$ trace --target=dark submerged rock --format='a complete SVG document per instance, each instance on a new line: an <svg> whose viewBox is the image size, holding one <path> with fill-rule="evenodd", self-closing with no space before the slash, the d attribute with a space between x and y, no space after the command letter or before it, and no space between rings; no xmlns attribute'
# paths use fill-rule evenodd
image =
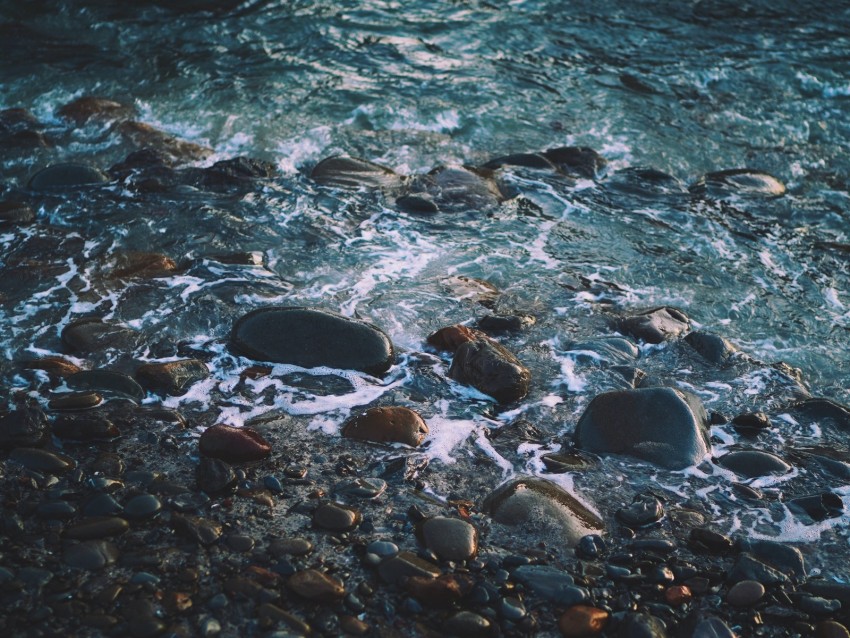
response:
<svg viewBox="0 0 850 638"><path fill-rule="evenodd" d="M684 337L684 341L689 345L706 360L717 365L723 365L738 351L737 348L724 338L711 334L699 331L689 333Z"/></svg>
<svg viewBox="0 0 850 638"><path fill-rule="evenodd" d="M807 574L804 557L801 551L796 547L770 540L758 540L743 538L738 541L738 550L751 555L761 562L765 563L782 572L799 582L805 581Z"/></svg>
<svg viewBox="0 0 850 638"><path fill-rule="evenodd" d="M105 322L98 318L81 318L71 322L62 330L61 337L63 342L73 349L85 353L93 353L108 349L127 350L132 350L138 342L139 335L129 328Z"/></svg>
<svg viewBox="0 0 850 638"><path fill-rule="evenodd" d="M78 126L85 125L89 120L106 121L131 118L137 114L133 106L104 98L92 96L82 96L60 107L56 112L58 116L71 121Z"/></svg>
<svg viewBox="0 0 850 638"><path fill-rule="evenodd" d="M724 467L731 470L737 474L750 478L758 477L773 474L780 475L791 471L791 466L778 457L770 453L757 450L742 450L729 453L719 458L718 463Z"/></svg>
<svg viewBox="0 0 850 638"><path fill-rule="evenodd" d="M404 202L397 202L411 212L434 212L438 211L449 212L464 210L485 210L498 205L505 198L488 172L459 166L442 166L434 169L425 175L418 175L410 180ZM433 204L434 211L429 204Z"/></svg>
<svg viewBox="0 0 850 638"><path fill-rule="evenodd" d="M141 148L153 148L166 155L174 162L187 162L205 159L213 153L212 149L174 137L147 124L135 121L123 121L115 126L114 130L127 142Z"/></svg>
<svg viewBox="0 0 850 638"><path fill-rule="evenodd" d="M576 361L584 363L605 363L617 365L624 365L633 364L639 355L639 350L636 345L627 339L619 337L604 337L585 341L571 342L568 347L569 351L574 353Z"/></svg>
<svg viewBox="0 0 850 638"><path fill-rule="evenodd" d="M377 442L398 442L414 447L418 446L424 439L428 432L428 427L420 415L409 408L398 406L371 408L363 413L349 419L342 427L342 437Z"/></svg>
<svg viewBox="0 0 850 638"><path fill-rule="evenodd" d="M602 183L605 189L630 197L656 198L684 194L688 192L684 184L677 178L655 168L637 166L625 168L609 176Z"/></svg>
<svg viewBox="0 0 850 638"><path fill-rule="evenodd" d="M92 571L101 569L116 562L120 553L116 546L109 541L97 540L89 540L67 546L64 553L65 563L70 567Z"/></svg>
<svg viewBox="0 0 850 638"><path fill-rule="evenodd" d="M120 436L121 432L110 419L102 415L81 415L79 416L61 416L54 421L53 431L56 436L62 438L85 441L94 440L112 439Z"/></svg>
<svg viewBox="0 0 850 638"><path fill-rule="evenodd" d="M800 518L811 523L818 522L831 518L835 518L841 516L844 512L844 507L842 499L836 494L832 492L824 492L824 493L795 498L788 502L788 507L790 511Z"/></svg>
<svg viewBox="0 0 850 638"><path fill-rule="evenodd" d="M27 205L23 203L14 201L2 201L0 204L0 227L7 225L15 225L31 223L35 220L36 216L35 212Z"/></svg>
<svg viewBox="0 0 850 638"><path fill-rule="evenodd" d="M481 508L493 517L496 521L507 525L518 526L531 532L552 530L567 544L575 544L584 536L595 533L600 535L604 530L604 522L571 494L550 481L533 478L520 478L503 485L485 498Z"/></svg>
<svg viewBox="0 0 850 638"><path fill-rule="evenodd" d="M388 336L380 330L370 324L325 311L299 307L267 307L250 312L235 323L231 336L231 346L236 353L257 360L291 364L307 368L322 366L345 369L352 369L379 376L387 372L394 361L394 348Z"/></svg>
<svg viewBox="0 0 850 638"><path fill-rule="evenodd" d="M389 168L362 159L340 156L332 156L321 161L311 170L310 178L320 184L337 188L354 189L365 187L390 189L399 187L402 182L402 178Z"/></svg>
<svg viewBox="0 0 850 638"><path fill-rule="evenodd" d="M577 424L573 438L577 447L592 452L622 454L645 460L670 469L680 469L698 463L710 448L707 426L709 417L697 396L671 388L647 388L603 393L595 397L588 406Z"/></svg>
<svg viewBox="0 0 850 638"><path fill-rule="evenodd" d="M477 323L478 328L489 333L520 332L535 324L536 321L534 317L529 315L489 315L479 319Z"/></svg>
<svg viewBox="0 0 850 638"><path fill-rule="evenodd" d="M786 583L790 580L785 574L761 561L749 553L743 552L739 556L727 575L727 581L734 584L741 581L750 580L758 581L764 585L782 584Z"/></svg>
<svg viewBox="0 0 850 638"><path fill-rule="evenodd" d="M150 278L164 276L179 269L175 261L165 255L156 253L136 252L121 253L117 259L115 270L111 273L114 278Z"/></svg>
<svg viewBox="0 0 850 638"><path fill-rule="evenodd" d="M199 451L206 456L220 459L229 463L243 463L261 460L271 455L271 445L256 431L249 427L236 427L223 424L218 424L206 429L199 439Z"/></svg>
<svg viewBox="0 0 850 638"><path fill-rule="evenodd" d="M206 364L196 359L186 359L170 362L145 364L136 369L136 379L146 388L154 392L159 392L173 396L181 396L187 393L190 387L195 383L209 377L209 370Z"/></svg>
<svg viewBox="0 0 850 638"><path fill-rule="evenodd" d="M794 417L816 421L821 425L830 425L841 430L850 430L850 407L825 398L811 398L796 403L789 408L789 411Z"/></svg>
<svg viewBox="0 0 850 638"><path fill-rule="evenodd" d="M786 186L778 179L768 174L753 169L739 168L707 173L689 188L692 193L719 199L733 195L751 198L770 198L785 195Z"/></svg>
<svg viewBox="0 0 850 638"><path fill-rule="evenodd" d="M674 308L662 307L621 319L617 325L618 329L625 334L649 343L657 344L676 337L690 329L690 320L684 313Z"/></svg>
<svg viewBox="0 0 850 638"><path fill-rule="evenodd" d="M122 373L108 370L84 370L70 376L66 380L67 385L73 389L83 391L95 391L106 397L126 398L138 403L142 401L146 395L144 389L132 378Z"/></svg>
<svg viewBox="0 0 850 638"><path fill-rule="evenodd" d="M463 343L457 348L449 372L449 376L460 383L470 385L501 403L508 403L522 399L528 392L532 373L514 355L501 345L488 339L478 339Z"/></svg>
<svg viewBox="0 0 850 638"><path fill-rule="evenodd" d="M89 166L69 163L63 163L50 166L40 170L30 178L26 188L35 191L53 191L70 190L75 188L103 184L109 182L109 176L99 170Z"/></svg>
<svg viewBox="0 0 850 638"><path fill-rule="evenodd" d="M45 472L57 474L64 474L72 470L76 467L76 462L71 458L62 454L51 452L47 450L36 448L19 447L12 450L9 455L9 459L31 470L39 472Z"/></svg>

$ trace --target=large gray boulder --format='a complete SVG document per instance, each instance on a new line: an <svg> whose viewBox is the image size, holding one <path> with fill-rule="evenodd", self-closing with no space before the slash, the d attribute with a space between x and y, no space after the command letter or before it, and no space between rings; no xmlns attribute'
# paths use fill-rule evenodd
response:
<svg viewBox="0 0 850 638"><path fill-rule="evenodd" d="M698 463L710 449L708 434L708 416L699 398L691 394L672 388L646 388L641 389L606 392L595 397L582 415L575 429L574 440L577 447L591 452L621 454L645 460L670 469L681 469Z"/></svg>
<svg viewBox="0 0 850 638"><path fill-rule="evenodd" d="M275 306L255 310L240 318L234 325L231 336L231 349L238 354L255 360L296 365L305 368L322 367L357 370L374 375L382 375L388 371L394 361L394 349L388 335L370 324L325 311L301 307L279 307Z"/></svg>

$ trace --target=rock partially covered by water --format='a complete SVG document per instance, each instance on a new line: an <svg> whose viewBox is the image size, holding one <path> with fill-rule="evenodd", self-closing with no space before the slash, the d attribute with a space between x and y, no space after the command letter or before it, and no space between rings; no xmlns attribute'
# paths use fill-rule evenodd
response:
<svg viewBox="0 0 850 638"><path fill-rule="evenodd" d="M223 424L217 424L204 431L199 440L199 448L201 453L207 456L220 459L230 463L241 463L255 461L268 457L271 453L271 446L258 432L248 427L236 427Z"/></svg>
<svg viewBox="0 0 850 638"><path fill-rule="evenodd" d="M62 330L61 337L63 342L75 350L86 353L92 353L107 349L132 350L138 342L138 334L129 328L105 322L98 318L85 317L71 322Z"/></svg>
<svg viewBox="0 0 850 638"><path fill-rule="evenodd" d="M778 179L766 173L752 169L740 168L707 173L689 188L694 193L718 199L735 195L744 197L763 198L777 197L783 195L786 191L785 185Z"/></svg>
<svg viewBox="0 0 850 638"><path fill-rule="evenodd" d="M423 175L417 175L411 179L405 196L398 198L397 203L401 208L410 212L420 212L429 213L441 211L448 212L463 210L484 210L498 205L504 197L489 172L460 166L440 166Z"/></svg>
<svg viewBox="0 0 850 638"><path fill-rule="evenodd" d="M463 343L457 348L449 372L449 376L460 383L470 385L501 403L508 403L522 399L528 392L532 373L514 355L501 345L488 339L477 339Z"/></svg>
<svg viewBox="0 0 850 638"><path fill-rule="evenodd" d="M427 425L418 413L408 408L400 406L371 408L363 413L353 417L344 424L342 430L342 435L347 438L379 442L397 442L416 447L421 443L429 431Z"/></svg>
<svg viewBox="0 0 850 638"><path fill-rule="evenodd" d="M429 335L426 340L428 344L439 350L453 353L457 350L459 346L467 342L476 340L485 336L479 331L471 329L461 324L444 327Z"/></svg>
<svg viewBox="0 0 850 638"><path fill-rule="evenodd" d="M57 115L72 122L78 126L82 126L91 120L103 122L134 117L137 113L133 106L104 98L92 96L82 96L60 107L57 111Z"/></svg>
<svg viewBox="0 0 850 638"><path fill-rule="evenodd" d="M549 532L556 534L561 542L571 546L588 534L601 534L604 530L604 522L571 494L552 482L535 478L520 478L503 485L486 497L483 503L483 510L491 515L496 521L508 525L517 526L530 533Z"/></svg>
<svg viewBox="0 0 850 638"><path fill-rule="evenodd" d="M578 447L592 452L622 454L645 460L670 469L681 469L698 463L710 449L708 434L708 416L699 398L691 394L671 388L647 388L603 393L595 397L588 406L576 426L574 440Z"/></svg>
<svg viewBox="0 0 850 638"><path fill-rule="evenodd" d="M0 227L7 225L27 224L35 220L36 216L35 212L27 205L21 202L13 201L2 201L0 204Z"/></svg>
<svg viewBox="0 0 850 638"><path fill-rule="evenodd" d="M724 364L739 350L727 340L719 336L699 331L695 331L687 334L683 340L705 359L710 362L719 365Z"/></svg>
<svg viewBox="0 0 850 638"><path fill-rule="evenodd" d="M157 129L147 124L135 121L125 121L118 124L115 129L124 140L140 148L152 148L167 155L176 162L186 162L204 159L213 154L212 149L178 138Z"/></svg>
<svg viewBox="0 0 850 638"><path fill-rule="evenodd" d="M618 322L617 326L620 331L648 343L657 344L676 337L690 329L690 320L684 313L674 308L662 307L622 319Z"/></svg>
<svg viewBox="0 0 850 638"><path fill-rule="evenodd" d="M27 185L30 190L37 191L55 191L68 190L80 187L102 184L109 181L109 177L98 169L85 165L69 163L61 163L44 168L31 177Z"/></svg>
<svg viewBox="0 0 850 638"><path fill-rule="evenodd" d="M256 360L291 364L307 368L323 366L334 368L358 370L373 375L382 375L388 371L394 361L394 348L388 336L380 330L370 324L325 311L300 307L267 307L250 312L235 323L231 336L231 346L236 353Z"/></svg>
<svg viewBox="0 0 850 638"><path fill-rule="evenodd" d="M173 396L180 396L185 394L193 384L208 377L209 370L204 362L194 359L187 359L169 362L144 364L136 370L136 377L143 387L154 392L161 392Z"/></svg>
<svg viewBox="0 0 850 638"><path fill-rule="evenodd" d="M719 464L744 477L751 478L772 475L780 475L788 473L791 469L790 465L775 455L761 450L741 450L728 453L719 459Z"/></svg>
<svg viewBox="0 0 850 638"><path fill-rule="evenodd" d="M399 187L402 183L402 177L390 169L372 162L358 158L339 156L332 156L321 161L315 166L310 175L311 179L320 184L337 188L354 189L365 187L389 189Z"/></svg>
<svg viewBox="0 0 850 638"><path fill-rule="evenodd" d="M507 166L515 166L536 169L555 170L569 176L574 176L592 179L598 176L607 164L607 160L592 148L568 146L550 149L541 153L522 153L499 157L489 161L483 166L486 168L495 169Z"/></svg>

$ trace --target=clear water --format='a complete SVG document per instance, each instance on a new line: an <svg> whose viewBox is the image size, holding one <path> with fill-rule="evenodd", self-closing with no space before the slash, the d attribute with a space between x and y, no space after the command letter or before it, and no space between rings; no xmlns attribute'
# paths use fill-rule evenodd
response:
<svg viewBox="0 0 850 638"><path fill-rule="evenodd" d="M274 162L281 176L246 192L134 194L117 185L91 193L34 197L39 223L0 231L3 286L0 377L5 390L44 394L12 361L61 351L60 330L75 317L94 314L141 331L147 340L133 360L162 360L193 349L209 354L215 374L185 397L167 401L206 424L216 420L236 424L279 409L298 417L320 448L355 407L375 402L400 402L420 409L433 430L423 455L448 466L471 454L485 454L497 479L521 472L543 473L541 454L557 450L592 396L617 384L605 367L580 363L569 342L611 333L610 317L663 304L680 307L703 329L724 336L760 363L723 371L701 364L682 344L644 347L637 365L668 383L694 392L717 412L769 411L777 427L755 446L780 453L818 443L846 452L850 434L783 417L793 384L766 363L782 361L800 369L811 394L850 404L849 196L850 8L770 2L464 2L150 2L127 5L92 1L4 3L0 6L0 108L27 107L45 124L55 146L29 151L1 147L3 190L11 197L37 169L57 161L83 161L106 169L129 150L102 125L74 129L55 115L56 108L81 95L96 95L134 104L141 121L215 151L201 166L240 154ZM340 153L363 157L407 174L446 164L480 164L493 157L565 145L588 145L609 159L608 179L573 183L522 174L505 177L523 195L496 209L420 217L397 211L378 194L335 191L310 182L309 171L321 158ZM225 344L233 320L252 308L270 304L311 305L366 319L385 329L403 354L385 380L323 369L310 374L339 376L344 390L321 394L292 383L292 368L277 365L271 377L238 385L239 372L250 363L228 354ZM598 469L579 475L546 475L570 483L604 514L611 515L600 495L619 487L630 493L651 484L678 504L694 498L714 513L717 527L800 542L814 564L840 575L848 566L848 516L804 526L776 500L762 507L740 503L730 486L735 476L718 468L670 472L622 459L604 459ZM459 276L483 280L500 290L495 311L532 313L535 327L502 340L534 373L532 392L522 403L501 412L478 393L447 380L448 360L426 351L424 336L445 325L470 322L490 312L454 284ZM618 191L610 186L618 170L653 166L689 184L708 171L749 166L776 175L789 187L784 198L720 202ZM117 256L132 250L164 253L184 266L178 274L142 281L111 278ZM545 431L550 439L507 460L491 446L485 433L526 417ZM822 488L820 476L798 466L792 475L755 485L788 496ZM714 457L742 440L730 427L714 427ZM211 256L253 252L259 265L227 265ZM128 362L94 356L84 364L125 368ZM835 480L828 486L850 504L850 487ZM38 275L20 275L23 262Z"/></svg>

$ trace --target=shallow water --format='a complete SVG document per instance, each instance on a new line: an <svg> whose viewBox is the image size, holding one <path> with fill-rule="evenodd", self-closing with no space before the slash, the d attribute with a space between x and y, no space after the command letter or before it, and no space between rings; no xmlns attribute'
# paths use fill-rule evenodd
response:
<svg viewBox="0 0 850 638"><path fill-rule="evenodd" d="M818 443L847 453L850 434L786 413L798 389L789 376L768 365L781 360L800 371L810 394L850 404L848 190L850 9L788 8L769 2L581 2L429 2L161 2L121 8L107 2L31 2L0 8L0 108L27 107L44 123L52 148L2 148L3 195L17 196L35 171L50 163L77 160L106 169L132 151L104 125L71 126L56 115L57 107L86 94L134 104L139 120L215 151L200 167L239 154L271 161L281 174L253 188L218 193L180 190L157 194L132 192L118 183L74 194L27 194L37 211L37 225L2 228L1 385L42 397L47 380L22 374L9 362L63 351L59 333L72 319L93 314L141 331L144 343L130 359L90 356L85 365L130 369L131 363L203 353L214 375L167 405L195 415L197 429L217 421L236 425L279 410L300 418L318 450L357 407L398 401L422 411L432 430L423 456L447 466L476 451L490 459L492 474L545 473L541 455L558 450L592 396L623 384L602 362L586 363L570 342L614 333L610 318L659 305L678 306L702 329L724 336L754 360L725 370L706 365L682 343L643 347L637 364L654 378L699 395L708 409L730 416L759 409L770 414L775 428L754 446L785 455ZM788 513L780 500L828 487L850 505L850 485L800 462L788 476L752 482L776 499L760 506L743 505L730 485L737 477L713 463L675 473L625 459L608 458L589 473L545 476L571 484L607 517L614 508L598 496L616 488L629 494L650 485L678 504L694 499L714 513L717 528L801 543L814 567L836 577L850 569L849 515L807 525ZM408 175L446 164L479 165L494 157L569 145L590 145L609 161L605 178L562 180L532 172L507 171L503 178L520 195L495 208L422 216L400 212L380 193L339 191L314 184L307 176L319 159L341 153L366 158ZM358 373L277 365L269 377L238 384L239 373L252 362L230 355L225 344L234 320L252 308L274 304L315 306L366 319L385 330L402 353L388 376L380 381ZM493 312L533 314L534 327L500 340L533 370L532 392L507 410L447 378L448 361L425 348L425 336L446 324L468 323ZM774 174L789 187L784 197L708 199L693 196L684 188L706 172L747 166ZM534 421L548 439L506 460L485 435L521 417ZM132 251L163 253L179 263L179 272L142 280L112 277L120 255ZM681 181L682 190L660 194L623 186L624 168L656 167ZM746 440L727 425L713 428L713 457ZM458 277L483 280L499 291L471 288ZM437 481L428 488L439 498L449 495ZM240 265L220 256L250 254Z"/></svg>

